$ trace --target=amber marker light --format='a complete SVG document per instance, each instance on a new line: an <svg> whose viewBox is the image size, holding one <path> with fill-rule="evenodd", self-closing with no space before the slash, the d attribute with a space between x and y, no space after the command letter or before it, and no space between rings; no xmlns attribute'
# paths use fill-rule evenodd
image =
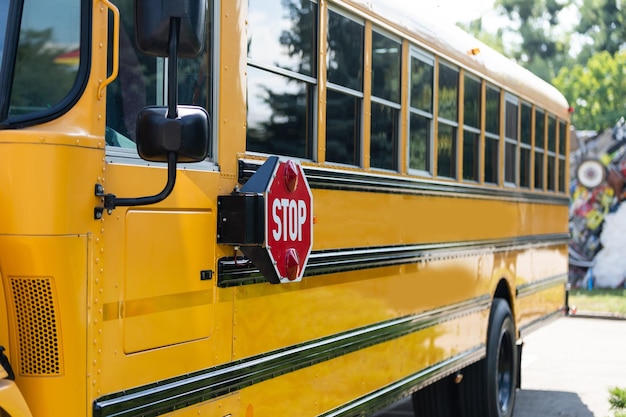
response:
<svg viewBox="0 0 626 417"><path fill-rule="evenodd" d="M288 248L285 257L287 276L288 281L294 281L298 277L300 270L300 262L297 251L293 248Z"/></svg>
<svg viewBox="0 0 626 417"><path fill-rule="evenodd" d="M299 173L298 168L296 164L293 160L289 160L284 166L284 170L285 186L289 192L295 191L298 185Z"/></svg>

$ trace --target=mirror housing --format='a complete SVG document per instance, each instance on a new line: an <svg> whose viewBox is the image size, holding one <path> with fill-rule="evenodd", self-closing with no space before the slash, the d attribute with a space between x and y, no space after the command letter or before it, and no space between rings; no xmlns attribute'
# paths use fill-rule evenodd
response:
<svg viewBox="0 0 626 417"><path fill-rule="evenodd" d="M210 126L208 114L204 108L196 106L189 106L179 105L177 108L178 118L167 118L168 108L160 106L151 106L143 108L138 116L136 141L138 153L142 159L155 162L168 162L168 153L174 152L177 156L177 162L201 162L208 156L208 146L210 142Z"/></svg>
<svg viewBox="0 0 626 417"><path fill-rule="evenodd" d="M139 50L148 55L163 57L169 57L169 36L172 18L180 18L180 31L178 49L178 57L191 58L198 56L204 49L206 31L205 26L207 7L207 0L135 0L135 35Z"/></svg>

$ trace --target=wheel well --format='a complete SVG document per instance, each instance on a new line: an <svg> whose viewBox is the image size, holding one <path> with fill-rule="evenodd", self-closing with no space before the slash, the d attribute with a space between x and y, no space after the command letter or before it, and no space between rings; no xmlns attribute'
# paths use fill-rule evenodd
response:
<svg viewBox="0 0 626 417"><path fill-rule="evenodd" d="M494 294L494 299L503 299L508 303L511 310L513 313L513 306L511 294L509 286L505 279L501 279L499 282Z"/></svg>

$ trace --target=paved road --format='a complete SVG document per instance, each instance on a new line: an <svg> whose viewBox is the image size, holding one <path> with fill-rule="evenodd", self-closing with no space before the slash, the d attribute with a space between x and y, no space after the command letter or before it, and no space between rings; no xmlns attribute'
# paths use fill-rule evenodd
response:
<svg viewBox="0 0 626 417"><path fill-rule="evenodd" d="M525 341L522 365L522 388L518 393L515 409L514 417L611 417L608 401L608 390L614 386L626 387L626 320L614 320L593 318L569 317L560 319L528 336ZM413 416L410 401L405 400L389 410L375 417L408 417Z"/></svg>

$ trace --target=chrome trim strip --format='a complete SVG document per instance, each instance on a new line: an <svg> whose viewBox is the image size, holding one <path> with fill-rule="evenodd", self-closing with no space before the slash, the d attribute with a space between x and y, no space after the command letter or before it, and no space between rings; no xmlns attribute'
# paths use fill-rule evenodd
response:
<svg viewBox="0 0 626 417"><path fill-rule="evenodd" d="M378 344L392 340L471 314L480 312L490 308L492 299L488 294L460 303L409 316L382 322L260 355L182 376L105 396L94 401L93 408L94 417L150 415L159 415L218 397L273 378L282 375L305 368ZM418 385L427 381L444 372L450 372L453 367L464 362L465 356L452 358L439 365L415 375L411 381Z"/></svg>
<svg viewBox="0 0 626 417"><path fill-rule="evenodd" d="M431 179L402 176L380 173L347 171L334 168L302 165L311 188L379 193L440 196L445 197L460 197L478 199L503 200L507 201L533 203L567 206L570 198L565 194L551 194L539 192L535 193L523 190L502 189L493 187L486 187L475 184L439 181ZM264 161L258 160L247 160L239 159L239 176L238 180L242 185L252 176Z"/></svg>
<svg viewBox="0 0 626 417"><path fill-rule="evenodd" d="M543 279L536 281L530 282L516 287L516 294L517 298L522 298L557 286L566 284L569 275L565 273ZM565 294L565 289L563 286L563 290Z"/></svg>
<svg viewBox="0 0 626 417"><path fill-rule="evenodd" d="M564 317L566 312L566 308L564 306L563 308L548 314L520 327L520 338L523 339L531 333L559 318Z"/></svg>
<svg viewBox="0 0 626 417"><path fill-rule="evenodd" d="M312 252L304 274L305 278L319 275L405 264L411 264L419 262L431 262L443 259L458 258L498 252L524 250L530 248L544 247L568 244L569 234L556 234L518 237L506 239L492 239L471 241L438 243L341 249ZM231 256L218 260L218 286L223 288L234 286L262 283L267 282L257 268L246 259L238 258L236 263Z"/></svg>
<svg viewBox="0 0 626 417"><path fill-rule="evenodd" d="M484 344L462 353L434 365L397 382L382 388L352 402L344 405L329 412L323 414L319 417L338 417L359 416L365 413L380 410L419 389L435 381L445 377L466 367L484 358L486 354L486 348Z"/></svg>

